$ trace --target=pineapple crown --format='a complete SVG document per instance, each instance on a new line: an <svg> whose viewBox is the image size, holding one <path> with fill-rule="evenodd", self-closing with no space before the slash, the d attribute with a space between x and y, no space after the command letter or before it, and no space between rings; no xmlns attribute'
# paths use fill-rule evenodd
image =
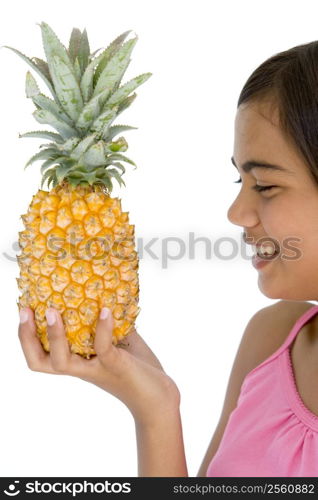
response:
<svg viewBox="0 0 318 500"><path fill-rule="evenodd" d="M36 107L33 115L37 122L51 126L56 132L40 130L22 134L18 137L34 137L52 141L40 146L40 151L30 158L25 167L38 160L43 160L41 168L42 179L41 188L46 180L49 188L67 182L73 186L101 184L111 193L113 187L112 178L116 179L120 185L125 184L122 178L125 169L121 162L127 162L136 168L136 164L122 153L128 149L128 145L124 137L120 136L117 140L113 140L116 135L138 127L122 125L111 125L118 115L134 101L137 93L131 93L153 74L145 72L120 86L122 78L130 62L130 56L138 38L138 36L123 43L130 31L121 34L105 49L99 49L91 54L86 29L82 32L75 27L72 32L67 50L47 23L43 22L40 25L46 61L35 57L29 58L16 49L6 46L20 56L44 81L50 91L52 99L41 93L35 79L29 71L26 76L26 96L32 100Z"/></svg>

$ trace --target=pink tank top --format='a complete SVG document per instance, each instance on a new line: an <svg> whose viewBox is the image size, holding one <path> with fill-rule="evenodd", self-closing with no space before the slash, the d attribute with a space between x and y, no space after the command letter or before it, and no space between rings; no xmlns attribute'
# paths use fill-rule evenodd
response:
<svg viewBox="0 0 318 500"><path fill-rule="evenodd" d="M208 466L206 477L318 477L318 417L305 406L297 390L290 353L290 345L303 325L318 313L318 304L306 311L297 321L284 342L277 351L248 373L243 382L236 407L231 413L218 449ZM313 388L317 388L316 380Z"/></svg>

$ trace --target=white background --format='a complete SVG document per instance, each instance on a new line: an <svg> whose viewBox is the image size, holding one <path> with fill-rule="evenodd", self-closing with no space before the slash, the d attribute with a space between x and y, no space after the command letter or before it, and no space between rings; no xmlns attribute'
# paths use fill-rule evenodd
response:
<svg viewBox="0 0 318 500"><path fill-rule="evenodd" d="M265 3L252 1L166 0L155 2L128 0L79 2L72 0L52 3L33 0L22 2L11 0L2 12L0 22L0 44L15 47L29 56L43 57L39 21L49 23L63 43L67 45L72 27L87 28L92 51L106 46L122 32L131 28L139 37L123 82L144 72L153 72L151 78L137 89L138 97L116 122L135 126L139 129L124 134L130 146L127 155L137 163L138 170L127 169L126 188L114 188L136 229L136 235L146 243L152 238L159 238L152 249L158 256L157 261L146 254L140 261L140 312L136 328L160 359L166 371L176 382L182 394L181 412L189 476L196 475L220 414L230 370L244 329L251 316L259 309L274 302L261 294L257 285L257 272L241 251L228 261L216 256L213 246L217 239L228 236L241 245L242 228L234 226L227 220L227 210L240 189L234 182L239 177L231 163L236 103L241 89L251 72L268 57L287 48L317 39L317 6L315 1L298 2L269 0ZM23 171L23 166L41 142L35 139L18 139L18 133L43 128L30 116L35 106L25 98L24 85L27 64L4 47L0 50L1 168L1 238L0 242L1 302L1 431L0 476L137 476L137 461L134 423L128 410L120 401L98 388L79 379L35 373L28 371L17 336L18 317L16 304L18 267L14 259L18 231L22 230L20 215L25 212L40 183L39 163ZM174 237L183 238L188 253L189 232L212 241L212 257L206 260L203 243L197 243L195 259L186 257L169 261L167 269L162 267L161 248L163 238ZM231 253L232 245L223 245L220 250L225 256ZM170 245L170 253L178 253L177 246Z"/></svg>

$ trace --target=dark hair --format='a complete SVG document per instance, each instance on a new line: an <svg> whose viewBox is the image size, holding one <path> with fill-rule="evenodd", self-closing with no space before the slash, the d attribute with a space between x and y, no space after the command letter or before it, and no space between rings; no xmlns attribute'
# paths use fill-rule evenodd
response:
<svg viewBox="0 0 318 500"><path fill-rule="evenodd" d="M278 111L280 126L285 135L294 145L304 159L314 179L318 183L318 40L310 43L296 46L272 56L255 69L246 82L239 96L237 107L241 104L254 101L270 100L277 107Z"/></svg>

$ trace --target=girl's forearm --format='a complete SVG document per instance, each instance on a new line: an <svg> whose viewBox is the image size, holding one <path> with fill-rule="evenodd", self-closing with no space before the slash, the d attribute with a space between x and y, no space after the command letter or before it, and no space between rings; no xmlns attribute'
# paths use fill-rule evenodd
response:
<svg viewBox="0 0 318 500"><path fill-rule="evenodd" d="M135 420L138 458L138 477L188 477L187 467L184 446L181 417L179 407L167 412L163 407L157 414L151 423L142 423Z"/></svg>

